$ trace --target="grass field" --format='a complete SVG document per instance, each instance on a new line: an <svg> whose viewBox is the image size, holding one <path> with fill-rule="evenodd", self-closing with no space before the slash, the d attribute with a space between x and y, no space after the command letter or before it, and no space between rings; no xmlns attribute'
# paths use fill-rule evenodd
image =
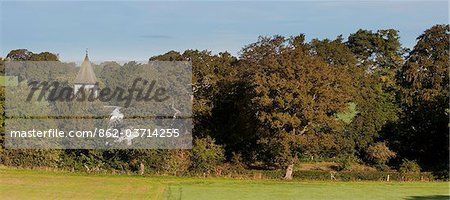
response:
<svg viewBox="0 0 450 200"><path fill-rule="evenodd" d="M172 200L187 199L197 200L202 199L234 199L253 199L257 200L272 199L380 199L404 199L411 200L434 199L449 199L449 182L389 182L322 182L318 181L304 182L295 182L260 180L239 180L216 178L204 178L154 177L146 177L123 175L91 175L70 173L24 170L5 168L0 168L0 199L156 199L168 199Z"/></svg>

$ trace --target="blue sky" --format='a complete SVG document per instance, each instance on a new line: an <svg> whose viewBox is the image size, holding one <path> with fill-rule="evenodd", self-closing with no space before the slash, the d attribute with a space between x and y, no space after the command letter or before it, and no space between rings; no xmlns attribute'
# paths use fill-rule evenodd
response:
<svg viewBox="0 0 450 200"><path fill-rule="evenodd" d="M161 54L170 50L183 51L187 49L207 49L215 53L226 50L236 56L242 47L257 40L258 35L268 36L277 34L287 36L305 33L308 40L315 38L334 38L341 33L345 37L361 28L373 30L392 28L400 30L401 42L407 47L414 47L415 38L432 25L448 23L449 19L448 12L449 6L447 1L434 2L420 1L367 1L363 2L353 1L322 1L318 2L304 1L273 2L225 1L211 2L199 1L193 2L187 1L156 2L152 1L115 2L89 2L83 1L59 2L2 1L0 10L1 30L0 56L4 57L11 49L26 48L34 52L48 51L59 53L62 61L79 61L83 59L85 48L89 48L91 59L95 61L113 60L120 61L134 60L145 61L151 56Z"/></svg>

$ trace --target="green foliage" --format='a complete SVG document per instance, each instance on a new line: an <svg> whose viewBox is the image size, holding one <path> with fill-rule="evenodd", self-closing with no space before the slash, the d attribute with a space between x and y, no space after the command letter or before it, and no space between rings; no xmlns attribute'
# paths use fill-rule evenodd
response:
<svg viewBox="0 0 450 200"><path fill-rule="evenodd" d="M393 29L381 30L374 32L368 30L364 30L360 29L355 33L350 35L346 44L352 51L356 56L358 60L358 64L368 70L373 71L379 72L383 75L394 75L388 70L397 68L401 65L403 61L402 56L406 50L402 48L399 40L398 31Z"/></svg>
<svg viewBox="0 0 450 200"><path fill-rule="evenodd" d="M32 54L30 58L30 60L35 61L58 61L58 56L52 53L48 52L43 52L36 54Z"/></svg>
<svg viewBox="0 0 450 200"><path fill-rule="evenodd" d="M58 61L58 56L52 53L48 52L43 52L36 54L26 49L15 49L17 50L12 50L7 54L6 58L10 60L17 61Z"/></svg>
<svg viewBox="0 0 450 200"><path fill-rule="evenodd" d="M322 59L327 63L334 66L339 67L343 67L350 68L357 63L356 55L352 53L351 49L344 44L343 39L341 34L335 40L331 40L325 39L324 40L314 39L309 44L311 49L312 55L316 56Z"/></svg>
<svg viewBox="0 0 450 200"><path fill-rule="evenodd" d="M7 166L24 167L29 168L42 167L55 168L59 167L60 158L62 154L60 150L50 150L28 149L0 149L0 163Z"/></svg>
<svg viewBox="0 0 450 200"><path fill-rule="evenodd" d="M210 137L204 138L198 138L194 139L193 143L193 147L191 151L191 155L192 163L190 169L196 172L210 173L214 171L215 167L219 165L225 159L224 152L223 148L219 145L215 144L215 140Z"/></svg>
<svg viewBox="0 0 450 200"><path fill-rule="evenodd" d="M395 172L385 172L375 171L372 171L368 172L342 172L337 174L336 177L338 180L347 181L385 181L387 180L387 176L389 175L390 181L422 181L427 180L425 181L430 181L434 180L434 176L430 173L411 173L406 175L401 173Z"/></svg>
<svg viewBox="0 0 450 200"><path fill-rule="evenodd" d="M84 150L80 149L78 150L65 150L61 157L60 162L57 164L62 168L70 170L73 170L89 172L98 172L105 169L106 167L103 156L103 150Z"/></svg>
<svg viewBox="0 0 450 200"><path fill-rule="evenodd" d="M351 169L352 164L356 163L357 159L352 155L345 155L337 158L337 163L338 165L336 170L341 171L347 171Z"/></svg>
<svg viewBox="0 0 450 200"><path fill-rule="evenodd" d="M26 49L15 49L17 50L12 50L7 54L6 58L11 60L20 61L25 61L30 60L31 56L33 53L31 52Z"/></svg>
<svg viewBox="0 0 450 200"><path fill-rule="evenodd" d="M421 169L417 162L406 159L403 159L401 164L399 168L399 172L402 173L420 173Z"/></svg>
<svg viewBox="0 0 450 200"><path fill-rule="evenodd" d="M337 113L336 116L337 119L342 121L347 124L351 123L353 119L358 113L358 111L356 109L356 104L352 102L349 102L348 105L348 111L344 112Z"/></svg>
<svg viewBox="0 0 450 200"><path fill-rule="evenodd" d="M423 34L417 38L417 43L407 59L407 61L399 73L399 83L403 86L405 94L404 101L409 104L426 103L442 97L448 97L449 85L448 67L449 59L449 49L450 45L448 41L450 38L450 25L436 25L429 29Z"/></svg>
<svg viewBox="0 0 450 200"><path fill-rule="evenodd" d="M386 181L389 174L390 181L431 181L436 180L432 173L409 173L405 174L397 172L370 171L342 171L333 173L333 175L337 181ZM331 180L331 176L330 172L324 171L295 171L293 176L294 180L312 180L329 181ZM262 175L263 178L270 179L279 179L284 175L284 171L278 170L271 170L269 171L259 171ZM252 173L256 173L254 170Z"/></svg>
<svg viewBox="0 0 450 200"><path fill-rule="evenodd" d="M360 154L370 144L379 137L379 131L388 123L397 119L397 114L399 111L395 103L395 96L390 90L386 91L378 73L370 72L363 64L369 64L374 61L367 61L367 56L369 48L371 56L375 54L382 56L387 53L380 52L379 48L374 47L371 40L379 40L378 45L382 43L379 37L369 31L361 30L349 37L348 41L344 43L341 37L331 41L326 39L322 40L315 39L310 43L312 54L320 58L335 68L345 69L345 72L351 74L353 84L348 88L352 93L352 100L348 104L354 104L357 112L353 111L353 107L346 111L337 113L337 117L341 119L345 123L344 132L346 140L341 140L355 152ZM395 71L395 69L382 69L385 71ZM398 41L391 41L391 43L398 43ZM394 53L399 55L401 52ZM367 36L368 34L373 36Z"/></svg>
<svg viewBox="0 0 450 200"><path fill-rule="evenodd" d="M449 25L435 25L426 31L417 38L417 43L407 58L407 60L398 73L398 84L402 87L399 93L400 99L400 104L403 110L400 120L389 128L384 137L391 142L393 149L398 153L400 157L415 160L425 168L438 171L441 170L448 170L449 164L449 153L448 149L449 143L449 137L448 114L446 110L449 106L449 92L450 88L449 75L449 65L450 45L448 41L450 40L450 29Z"/></svg>

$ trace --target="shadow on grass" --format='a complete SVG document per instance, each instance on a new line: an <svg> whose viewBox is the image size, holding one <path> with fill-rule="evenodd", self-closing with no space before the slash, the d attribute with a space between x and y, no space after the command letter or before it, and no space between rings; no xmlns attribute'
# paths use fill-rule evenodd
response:
<svg viewBox="0 0 450 200"><path fill-rule="evenodd" d="M429 196L412 196L407 198L407 200L449 200L450 198L450 196L446 195L433 195Z"/></svg>

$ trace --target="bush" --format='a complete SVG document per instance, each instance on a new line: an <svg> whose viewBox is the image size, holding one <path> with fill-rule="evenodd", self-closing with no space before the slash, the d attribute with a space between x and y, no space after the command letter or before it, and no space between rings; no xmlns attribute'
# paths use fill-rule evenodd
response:
<svg viewBox="0 0 450 200"><path fill-rule="evenodd" d="M81 149L77 150L73 149L74 150L66 150L63 155L62 153L61 160L59 163L60 167L64 169L71 169L79 171L93 172L97 172L103 170L108 167L103 160L102 153L104 151L98 150L85 150Z"/></svg>
<svg viewBox="0 0 450 200"><path fill-rule="evenodd" d="M215 167L215 173L214 175L219 177L221 176L225 177L242 178L248 176L250 176L250 173L246 169L239 165L235 165L231 163L224 163Z"/></svg>
<svg viewBox="0 0 450 200"><path fill-rule="evenodd" d="M208 136L205 138L198 138L194 139L193 143L193 147L191 151L191 164L190 169L196 172L211 173L221 162L225 160L224 149L219 145L215 144L215 140Z"/></svg>
<svg viewBox="0 0 450 200"><path fill-rule="evenodd" d="M331 174L330 176L330 172L324 171L298 171L293 174L294 179L305 180L330 180Z"/></svg>
<svg viewBox="0 0 450 200"><path fill-rule="evenodd" d="M436 179L440 180L449 181L449 171L447 170L440 170L442 171L437 171L433 172L433 175Z"/></svg>
<svg viewBox="0 0 450 200"><path fill-rule="evenodd" d="M356 159L354 156L349 155L347 156L343 156L338 158L336 161L338 165L336 170L341 171L351 170L350 169L353 163L355 163Z"/></svg>
<svg viewBox="0 0 450 200"><path fill-rule="evenodd" d="M167 172L172 175L179 175L184 174L188 172L188 169L191 163L190 156L187 150L168 150L164 156L164 160L163 169L166 173Z"/></svg>
<svg viewBox="0 0 450 200"><path fill-rule="evenodd" d="M391 172L369 171L362 171L358 172L347 171L343 172L339 172L333 173L334 177L339 181L386 181L388 174L391 181L432 181L436 179L432 174L428 172L403 174L398 172ZM316 180L327 181L331 180L331 173L327 171L319 171L295 171L293 175L293 180ZM262 173L263 178L270 179L280 179L284 174L284 170L263 170L265 171L257 170L248 171L249 175L257 173Z"/></svg>
<svg viewBox="0 0 450 200"><path fill-rule="evenodd" d="M0 156L0 163L4 165L11 166L30 168L37 167L49 167L54 168L58 167L61 157L61 150L51 150L29 149L2 149Z"/></svg>
<svg viewBox="0 0 450 200"><path fill-rule="evenodd" d="M429 173L412 173L404 174L396 172L385 172L375 171L355 172L351 172L347 171L345 172L338 172L334 174L335 178L340 181L385 181L389 175L391 181L419 181L423 180L430 181L434 180L433 174ZM330 172L322 171L298 171L294 173L294 179L305 180L330 180L331 176Z"/></svg>
<svg viewBox="0 0 450 200"><path fill-rule="evenodd" d="M234 171L238 173L243 173L241 172L245 171L245 165L242 158L241 154L238 154L234 152L232 154L231 160L231 164Z"/></svg>
<svg viewBox="0 0 450 200"><path fill-rule="evenodd" d="M420 166L414 161L409 160L407 159L403 159L402 163L399 168L399 172L402 173L419 173L421 170Z"/></svg>
<svg viewBox="0 0 450 200"><path fill-rule="evenodd" d="M370 161L374 162L378 166L384 166L388 160L395 157L396 155L396 153L392 151L388 148L384 142L379 142L372 145L367 148L367 155Z"/></svg>

